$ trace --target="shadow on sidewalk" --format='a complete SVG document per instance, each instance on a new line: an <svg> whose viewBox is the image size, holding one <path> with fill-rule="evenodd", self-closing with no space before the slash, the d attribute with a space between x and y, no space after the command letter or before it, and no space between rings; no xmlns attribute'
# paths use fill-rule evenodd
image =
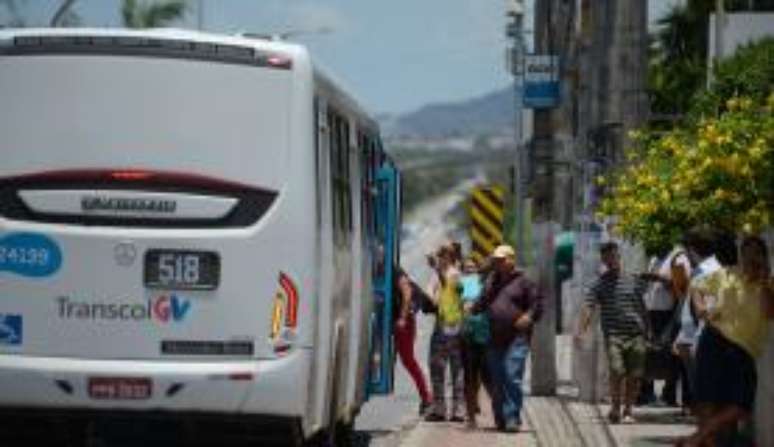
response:
<svg viewBox="0 0 774 447"><path fill-rule="evenodd" d="M633 443L630 444L631 447L644 447L667 446L674 446L675 444L682 437L676 436L650 436L636 439Z"/></svg>
<svg viewBox="0 0 774 447"><path fill-rule="evenodd" d="M634 413L637 424L668 425L691 425L695 423L695 419L690 416L683 416L679 410L675 411L663 412L656 413L640 407L635 409Z"/></svg>

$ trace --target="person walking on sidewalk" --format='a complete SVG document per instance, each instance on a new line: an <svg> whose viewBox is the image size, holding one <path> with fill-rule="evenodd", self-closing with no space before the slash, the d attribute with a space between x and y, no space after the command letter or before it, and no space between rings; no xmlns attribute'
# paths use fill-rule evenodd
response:
<svg viewBox="0 0 774 447"><path fill-rule="evenodd" d="M483 298L473 308L474 313L485 311L489 318L491 339L486 351L487 365L491 381L492 407L497 427L501 431L518 432L521 426L521 412L524 400L522 386L533 326L541 317L543 309L543 297L535 283L527 278L524 272L516 266L514 249L508 245L500 245L493 252L494 271L486 281Z"/></svg>
<svg viewBox="0 0 774 447"><path fill-rule="evenodd" d="M462 342L461 334L463 314L463 310L459 287L460 272L455 266L455 256L450 246L443 246L439 251L435 262L438 275L438 285L430 295L437 307L436 323L430 342L430 372L433 391L433 404L430 411L424 419L430 422L446 421L445 379L447 364L450 370L452 390L452 404L450 420L456 422L463 422L462 409L463 399Z"/></svg>
<svg viewBox="0 0 774 447"><path fill-rule="evenodd" d="M649 278L654 281L644 296L645 305L649 323L657 342L665 344L668 356L671 351L671 347L679 329L675 316L675 312L680 310L679 306L687 288L687 279L690 275L691 268L689 259L684 248L678 245L670 250L668 247L660 247L646 251L653 255L648 270ZM673 361L667 362L664 358L659 365L659 373L666 375L666 380L661 397L663 402L670 406L677 406L677 383L682 369L680 359L676 356L672 356ZM640 395L638 401L638 405L646 405L656 401L654 380L649 378L643 381ZM651 370L653 365L647 365L646 370Z"/></svg>
<svg viewBox="0 0 774 447"><path fill-rule="evenodd" d="M647 289L649 282L646 278L623 274L618 246L615 242L607 242L600 245L600 256L606 270L592 283L587 293L587 299L582 311L579 329L583 333L588 329L593 308L597 306L601 307L601 324L608 356L610 389L612 407L608 418L611 423L621 422L621 404L623 399L623 420L628 423L634 422L632 408L637 398L641 380L645 371L646 347L646 312L643 300L643 294Z"/></svg>
<svg viewBox="0 0 774 447"><path fill-rule="evenodd" d="M486 348L490 338L488 317L483 313L473 314L472 309L483 293L483 284L475 262L470 258L463 264L463 274L461 279L465 316L463 322L463 348L464 382L468 428L477 428L476 416L480 411L478 397L482 382L487 392L490 392L489 380L485 365Z"/></svg>
<svg viewBox="0 0 774 447"><path fill-rule="evenodd" d="M397 296L396 304L399 304L396 310L398 317L394 327L396 349L401 362L414 382L421 400L419 410L420 416L424 416L431 405L432 400L424 374L415 357L414 348L417 327L416 320L416 315L419 305L421 291L402 268L397 267L395 278L395 289Z"/></svg>
<svg viewBox="0 0 774 447"><path fill-rule="evenodd" d="M703 412L697 406L694 397L694 390L696 383L696 367L695 356L697 343L704 323L698 317L694 300L689 296L685 296L680 305L680 328L673 346L673 351L681 360L686 372L685 381L691 397L690 406L691 412L698 415ZM692 269L689 284L689 290L696 287L703 282L705 278L722 268L721 264L715 254L717 250L717 233L711 229L700 226L688 231L684 238L684 245L691 263ZM709 303L715 299L707 295L703 295L702 301Z"/></svg>
<svg viewBox="0 0 774 447"><path fill-rule="evenodd" d="M700 405L699 425L697 433L677 444L682 446L727 445L738 445L734 439L737 423L749 418L752 413L757 384L756 358L762 353L768 330L768 321L774 317L774 293L772 289L768 251L765 243L760 237L746 237L742 243L741 268L729 267L717 270L693 286L691 290L699 317L705 320L705 326L699 338L696 356L696 400ZM709 295L716 299L712 307L705 305L700 295Z"/></svg>

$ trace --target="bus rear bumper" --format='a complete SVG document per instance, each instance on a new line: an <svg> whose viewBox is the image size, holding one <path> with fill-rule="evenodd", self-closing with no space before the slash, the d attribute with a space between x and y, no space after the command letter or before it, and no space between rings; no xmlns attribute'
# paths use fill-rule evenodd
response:
<svg viewBox="0 0 774 447"><path fill-rule="evenodd" d="M232 415L269 415L294 419L303 418L307 402L307 386L313 351L305 349L296 349L284 357L270 360L233 360L217 362L122 360L101 360L0 355L0 411L7 409L56 412L62 410L96 412L105 411L198 413Z"/></svg>

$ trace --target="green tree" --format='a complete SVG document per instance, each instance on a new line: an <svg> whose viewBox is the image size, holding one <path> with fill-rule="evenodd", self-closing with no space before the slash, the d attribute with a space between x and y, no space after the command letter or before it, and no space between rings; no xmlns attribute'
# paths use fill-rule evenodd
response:
<svg viewBox="0 0 774 447"><path fill-rule="evenodd" d="M774 37L769 37L737 49L733 56L723 61L714 71L713 83L710 89L700 91L695 97L688 116L691 121L697 121L708 116L715 116L727 110L728 99L737 96L748 97L757 102L761 102L774 88Z"/></svg>
<svg viewBox="0 0 774 447"><path fill-rule="evenodd" d="M628 164L611 177L599 180L609 184L607 196L600 211L606 215L615 216L622 234L649 247L668 245L678 240L684 230L696 224L702 223L733 231L757 232L774 224L774 38L767 38L739 49L716 68L713 82L709 89L698 93L688 105L690 112L680 125L666 132L649 129L634 135L640 146L630 151Z"/></svg>
<svg viewBox="0 0 774 447"><path fill-rule="evenodd" d="M672 7L658 22L658 29L652 37L653 44L650 59L648 78L648 84L652 111L656 113L682 115L688 112L692 106L694 96L704 88L706 76L709 16L715 10L715 0L688 0L683 4ZM730 12L748 10L751 4L748 0L725 0L725 8ZM752 5L755 11L774 11L774 0L755 0Z"/></svg>
<svg viewBox="0 0 774 447"><path fill-rule="evenodd" d="M123 0L121 11L124 25L129 28L147 28L162 27L181 18L185 15L188 6L186 0L168 0L160 2L149 2L137 0Z"/></svg>

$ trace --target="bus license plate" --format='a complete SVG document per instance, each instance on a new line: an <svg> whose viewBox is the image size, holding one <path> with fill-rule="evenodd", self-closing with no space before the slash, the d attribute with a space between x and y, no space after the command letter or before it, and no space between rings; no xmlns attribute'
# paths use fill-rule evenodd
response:
<svg viewBox="0 0 774 447"><path fill-rule="evenodd" d="M220 259L217 253L211 252L153 249L146 252L144 267L144 282L146 287L151 288L187 290L212 290L217 288L219 284L220 268Z"/></svg>
<svg viewBox="0 0 774 447"><path fill-rule="evenodd" d="M148 378L126 378L104 377L94 377L89 379L88 384L88 390L90 398L101 400L138 400L149 399L152 394L152 381Z"/></svg>

